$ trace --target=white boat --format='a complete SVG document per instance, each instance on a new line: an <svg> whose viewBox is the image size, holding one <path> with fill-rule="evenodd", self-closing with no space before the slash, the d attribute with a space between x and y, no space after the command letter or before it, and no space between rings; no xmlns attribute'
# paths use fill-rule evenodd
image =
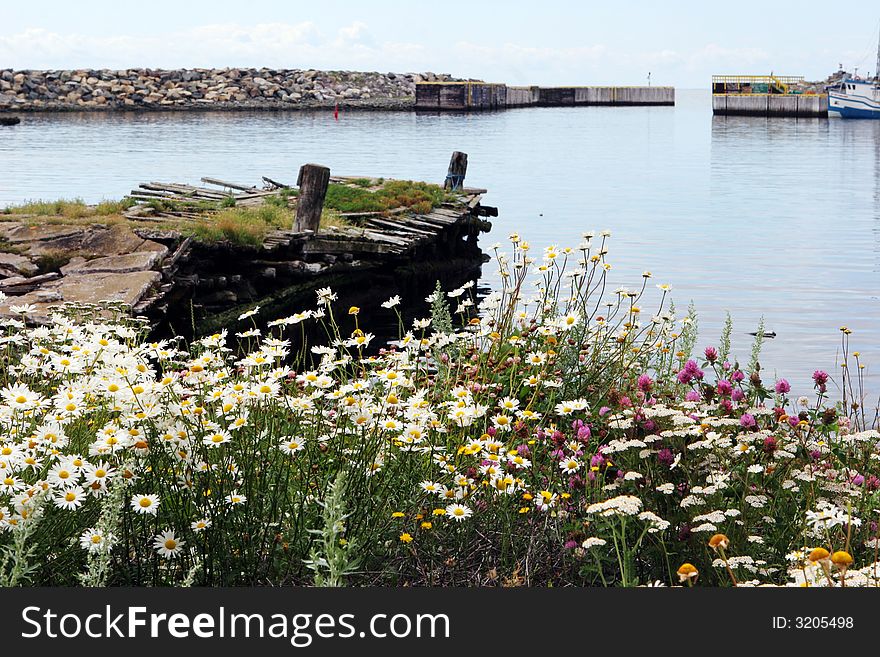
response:
<svg viewBox="0 0 880 657"><path fill-rule="evenodd" d="M880 85L875 77L874 81L855 79L844 79L837 88L828 88L828 112L836 112L843 118L859 118L880 119Z"/></svg>
<svg viewBox="0 0 880 657"><path fill-rule="evenodd" d="M878 41L878 49L877 64L873 79L847 78L843 79L839 85L828 89L828 111L837 113L843 118L859 118L880 119L880 41Z"/></svg>

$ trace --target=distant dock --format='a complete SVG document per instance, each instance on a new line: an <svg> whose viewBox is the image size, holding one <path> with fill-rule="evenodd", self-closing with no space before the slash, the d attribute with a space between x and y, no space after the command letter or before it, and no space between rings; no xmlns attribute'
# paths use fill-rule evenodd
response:
<svg viewBox="0 0 880 657"><path fill-rule="evenodd" d="M713 113L717 115L746 115L776 117L828 117L828 95L807 89L802 76L740 76L716 75L712 81Z"/></svg>
<svg viewBox="0 0 880 657"><path fill-rule="evenodd" d="M421 82L416 85L415 110L441 110L464 111L495 110L522 107L601 106L675 105L675 91L673 87L642 86L637 87L587 86L557 87L511 86L500 83L488 83L476 81L460 82Z"/></svg>

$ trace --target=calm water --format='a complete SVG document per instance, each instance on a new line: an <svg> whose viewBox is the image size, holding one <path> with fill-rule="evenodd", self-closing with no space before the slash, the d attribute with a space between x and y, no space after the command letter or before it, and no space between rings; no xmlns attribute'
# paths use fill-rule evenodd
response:
<svg viewBox="0 0 880 657"><path fill-rule="evenodd" d="M265 113L28 115L20 126L0 132L0 206L38 198L80 197L89 202L121 197L141 182L153 180L197 183L202 175L258 184L262 175L292 183L302 162L320 162L339 174L358 174L442 181L451 150L469 152L468 184L490 189L484 202L500 209L492 234L483 237L484 249L516 229L538 249L549 244L576 245L583 230L613 230L610 255L615 283L637 287L645 269L674 288L673 297L681 310L693 299L700 313L701 344L716 343L727 310L735 319L735 352L748 361L749 336L762 316L777 338L767 341L762 362L805 387L812 370L821 366L834 374L841 324L854 329L853 344L880 370L880 121L712 117L709 93L679 90L676 107L527 109L472 115L419 115L407 113L348 113L335 123L331 113ZM495 280L494 267L487 265L483 274L488 285ZM871 376L875 392L880 386L880 376Z"/></svg>

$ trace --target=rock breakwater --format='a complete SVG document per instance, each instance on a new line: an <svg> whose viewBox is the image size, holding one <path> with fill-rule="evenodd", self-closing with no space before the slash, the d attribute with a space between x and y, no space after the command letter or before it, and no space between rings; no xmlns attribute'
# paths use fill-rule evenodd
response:
<svg viewBox="0 0 880 657"><path fill-rule="evenodd" d="M223 68L225 69L27 70L0 69L0 111L131 110L172 110L303 109L333 106L368 109L411 109L415 101L415 84L424 81L449 81L455 79L446 74L422 73L391 73L254 68Z"/></svg>

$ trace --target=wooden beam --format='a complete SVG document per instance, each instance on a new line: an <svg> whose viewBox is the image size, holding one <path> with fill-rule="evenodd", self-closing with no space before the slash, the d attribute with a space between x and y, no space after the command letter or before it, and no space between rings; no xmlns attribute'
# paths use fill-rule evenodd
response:
<svg viewBox="0 0 880 657"><path fill-rule="evenodd" d="M279 189L289 189L290 187L289 185L279 182L265 176L262 176L262 180L267 184L275 187Z"/></svg>
<svg viewBox="0 0 880 657"><path fill-rule="evenodd" d="M208 177L202 177L201 180L204 183L236 190L241 191L256 191L256 186L248 186L241 184Z"/></svg>

